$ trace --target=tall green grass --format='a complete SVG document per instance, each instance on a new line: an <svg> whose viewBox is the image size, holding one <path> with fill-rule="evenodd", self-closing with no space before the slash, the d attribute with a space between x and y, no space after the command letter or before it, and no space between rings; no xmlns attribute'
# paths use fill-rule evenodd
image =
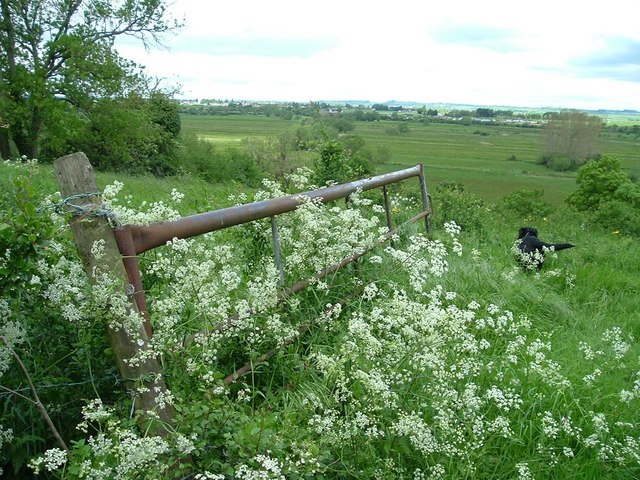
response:
<svg viewBox="0 0 640 480"><path fill-rule="evenodd" d="M434 190L434 232L416 249L425 228L421 222L404 230L392 249L381 248L366 258L278 307L268 306L230 337L205 336L186 348L181 336L212 327L216 303L237 302L249 290L259 298L268 286L263 277L272 264L268 223L258 223L207 236L188 250L170 247L145 255L142 264L150 280L150 303L158 336L170 343L163 355L166 378L176 397L177 432L194 439L190 460L171 470L173 460L148 464L146 475L176 476L179 470L228 477L246 472L246 478L268 478L283 470L292 478L542 478L631 479L640 476L639 450L640 400L640 315L638 308L639 239L589 227L588 217L560 208L543 217L509 211L484 201L445 206ZM211 186L199 180L182 177L163 179L100 174L100 187L118 180L125 184L120 196L131 206L168 200L174 188L186 195L177 207L183 215L228 205L243 188L237 185ZM288 284L317 270L304 262L294 269L298 254L311 261L325 252L354 247L340 240L357 230L335 222L336 214L351 218L341 202L316 212L322 223L299 223L292 217L280 219ZM536 225L543 240L575 243L576 247L549 257L541 273L523 272L510 251L519 226ZM256 361L285 329L320 318L327 307L359 287L377 287L346 302L339 317L319 324L265 361ZM394 224L416 211L417 182L407 182L409 186L394 191ZM218 281L225 268L238 270L243 288L219 288L213 297L205 280ZM429 270L436 240L448 247L448 269L439 276ZM221 378L249 360L254 362L251 373L229 388L218 391ZM34 172L37 187L46 195L57 190L50 167L44 166ZM114 386L118 417L125 425L130 406L126 394ZM457 237L463 253L456 256L446 223L452 219L466 226ZM75 450L76 467L92 450L80 443ZM7 188L12 169L0 164L2 187ZM363 219L383 215L362 204ZM268 321L283 322L275 332L268 331ZM107 421L100 432L116 437ZM222 245L236 252L227 261ZM253 333L263 331L267 339L255 340Z"/></svg>

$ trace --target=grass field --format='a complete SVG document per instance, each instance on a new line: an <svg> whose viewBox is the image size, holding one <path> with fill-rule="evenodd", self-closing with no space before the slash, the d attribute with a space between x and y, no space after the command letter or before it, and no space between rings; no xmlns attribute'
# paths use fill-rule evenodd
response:
<svg viewBox="0 0 640 480"><path fill-rule="evenodd" d="M231 146L239 144L245 137L263 137L276 135L296 126L300 122L293 120L284 120L278 117L248 116L206 116L182 115L182 121L183 131L195 133L202 138L223 146Z"/></svg>
<svg viewBox="0 0 640 480"><path fill-rule="evenodd" d="M379 166L380 172L395 170L422 162L427 169L428 181L431 186L443 181L462 181L469 191L492 202L520 187L544 189L547 201L558 205L575 188L574 173L555 172L537 163L544 149L544 138L541 129L504 126L497 126L411 123L409 133L401 135L392 135L387 132L398 123L387 121L374 122L357 122L353 134L363 137L369 149L373 151L383 146L392 154L389 162ZM299 125L298 120L284 120L274 117L242 116L200 116L182 115L183 131L194 133L223 147L239 146L243 138L271 136L292 129ZM619 157L626 171L636 177L640 176L640 141L627 136L606 132L602 139L602 153Z"/></svg>
<svg viewBox="0 0 640 480"><path fill-rule="evenodd" d="M636 113L630 112L620 112L616 113L607 113L602 115L604 120L607 125L617 125L622 126L635 125L640 124L640 115Z"/></svg>
<svg viewBox="0 0 640 480"><path fill-rule="evenodd" d="M16 308L0 311L10 323L15 317L30 328L18 351L29 359L37 386L73 381L58 388L42 388L41 394L67 442L89 436L75 428L87 401L98 396L108 408L92 424L94 440L72 443L68 465L43 478L88 478L74 473L89 464L96 478L114 478L114 468L136 468L127 478L191 478L445 479L635 479L640 473L640 405L638 281L638 239L618 232L585 228L586 218L561 208L547 216L531 219L546 240L575 242L576 248L549 257L540 273L521 271L510 250L521 218L507 211L458 209L463 218L477 215L481 228L464 228L458 236L460 252L443 222L456 216L446 216L435 195L436 213L430 241L409 235L424 232L421 222L403 230L393 247L377 249L352 268L348 266L283 303L265 301L277 294L268 221L235 227L140 256L157 346L163 357L163 373L173 393L176 412L175 436L186 448L172 447L139 431L130 419L129 391L114 382L101 322L106 320L86 297L63 296L56 304L45 291L69 292L70 274L50 276L75 256L68 229L57 227L54 240L25 256L39 276L1 277L5 282L20 281L21 289L0 288L0 300ZM327 210L308 204L295 213L278 217L287 286L324 266L351 253L358 239L377 238L385 212L355 201L348 206L338 201ZM157 201L188 215L223 206L229 193L249 193L241 184L210 185L195 177L150 178L102 172L97 178L100 188L117 180L126 185L117 197L135 213L153 212ZM31 459L56 445L35 407L10 391L25 384L13 364L0 379L6 405L0 423L13 428L14 441L1 446L0 463L11 476L12 463L25 474L7 478L27 478L29 472L17 459ZM218 323L247 305L254 307L251 320L197 342L185 343L183 339ZM12 179L26 169L0 163L0 211L5 214L23 204L12 199ZM29 171L37 198L57 190L50 165L42 165ZM18 264L23 258L9 254L30 231L15 233L0 222L0 240L5 240L4 266ZM250 374L226 388L220 380L248 361L253 365ZM33 207L20 217L1 218L13 227L24 217L41 226L44 216ZM412 202L398 202L393 222L416 212ZM62 313L74 304L88 319L71 322ZM323 316L327 306L346 298L343 308L330 319ZM297 328L319 318L318 324L296 338ZM90 344L75 339L79 331L94 338ZM142 450L152 440L164 450ZM28 288L37 289L29 302L22 298ZM132 463L135 453L144 452L144 462ZM279 346L266 362L260 355ZM292 335L293 342L283 345L283 335ZM185 196L172 201L174 189Z"/></svg>

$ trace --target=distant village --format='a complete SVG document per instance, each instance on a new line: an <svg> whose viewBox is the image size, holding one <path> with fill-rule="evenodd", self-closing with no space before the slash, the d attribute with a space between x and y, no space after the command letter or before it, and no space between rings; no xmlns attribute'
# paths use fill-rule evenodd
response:
<svg viewBox="0 0 640 480"><path fill-rule="evenodd" d="M325 102L309 102L303 103L291 102L242 101L211 99L179 99L181 113L199 115L261 114L292 118L296 115L305 116L321 115L348 116L356 120L370 121L383 120L421 120L470 123L504 123L534 126L544 122L558 112L530 109L510 109L479 107L467 105L403 103L395 102L376 103L363 101Z"/></svg>

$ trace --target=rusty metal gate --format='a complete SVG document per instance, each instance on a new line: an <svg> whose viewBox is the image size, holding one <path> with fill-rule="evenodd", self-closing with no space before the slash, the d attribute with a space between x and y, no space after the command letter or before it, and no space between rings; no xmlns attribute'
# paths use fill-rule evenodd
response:
<svg viewBox="0 0 640 480"><path fill-rule="evenodd" d="M387 188L387 185L415 177L419 178L421 196L423 211L408 221L412 223L424 217L427 233L431 230L430 214L431 207L422 163L409 168L377 176L292 195L241 205L184 217L173 221L159 222L143 226L135 225L126 225L113 230L131 284L134 290L134 297L140 311L145 319L145 327L148 337L152 335L137 255L165 244L174 238L185 239L242 224L270 217L275 258L282 284L283 273L276 219L277 215L295 210L303 201L300 197L320 200L325 203L345 198L358 191L365 191L382 187L386 220L389 231L393 233ZM323 277L356 260L363 255L353 255L317 274ZM283 291L282 296L288 296L296 293L310 284L313 279L300 281ZM392 236L388 234L382 241L387 240Z"/></svg>
<svg viewBox="0 0 640 480"><path fill-rule="evenodd" d="M136 400L136 408L149 423L156 421L145 413L156 404L156 397L163 394L165 387L160 366L153 357L140 364L130 364L126 361L145 348L152 333L137 255L165 244L175 238L183 239L270 217L275 260L283 287L278 296L279 300L298 293L308 286L358 259L383 243L391 239L396 232L392 226L387 185L418 176L423 210L402 225L424 219L427 232L431 230L430 214L432 210L422 164L398 171L306 192L188 216L172 221L160 222L144 226L136 225L114 226L110 224L109 211L105 213L93 169L87 157L82 152L58 158L54 163L54 168L64 199L62 203L72 215L70 224L90 281L95 263L105 262L123 282L129 296L130 308L142 313L143 321L134 337L123 329L107 328L121 376L128 381L135 379L154 388L143 391ZM348 197L355 192L375 189L382 188L388 233L367 249L349 256L306 279L285 288L276 218L280 214L293 211L305 201L302 196L325 203ZM92 252L92 244L98 240L105 240L109 253L108 258L97 259ZM168 408L161 412L162 423L157 427L160 434L167 433L166 425L172 425L172 410ZM232 383L251 369L251 365L246 365L224 379L225 384ZM238 319L236 315L227 319L215 328L220 331L230 327ZM299 326L299 334L303 333L313 326L313 322ZM354 292L338 303L343 305L358 293ZM271 350L259 358L267 358L275 352Z"/></svg>

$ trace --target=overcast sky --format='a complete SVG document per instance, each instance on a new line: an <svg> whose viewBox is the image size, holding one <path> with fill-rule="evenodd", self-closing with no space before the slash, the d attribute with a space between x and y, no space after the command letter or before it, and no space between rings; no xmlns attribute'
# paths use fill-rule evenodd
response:
<svg viewBox="0 0 640 480"><path fill-rule="evenodd" d="M326 100L413 101L429 103L452 103L500 106L556 107L590 109L640 109L640 2L636 0L538 0L532 2L485 0L270 0L176 0L172 7L173 14L186 24L177 34L164 37L168 50L153 49L149 54L130 40L117 45L122 55L146 65L148 73L182 85L181 97L247 100L310 101Z"/></svg>

